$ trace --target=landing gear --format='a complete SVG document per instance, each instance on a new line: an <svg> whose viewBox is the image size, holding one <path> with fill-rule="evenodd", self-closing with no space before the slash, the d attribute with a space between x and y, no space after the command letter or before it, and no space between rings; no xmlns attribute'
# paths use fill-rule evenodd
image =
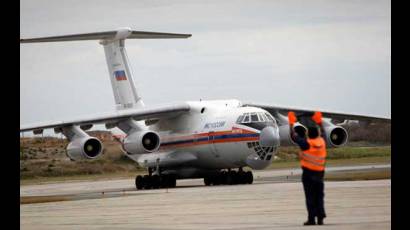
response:
<svg viewBox="0 0 410 230"><path fill-rule="evenodd" d="M252 184L253 182L253 175L251 171L249 171L245 172L240 169L237 171L225 171L219 172L216 174L212 176L208 176L204 178L204 183L206 186L215 185L221 185L221 184L225 185L246 184Z"/></svg>
<svg viewBox="0 0 410 230"><path fill-rule="evenodd" d="M210 178L211 177L205 177L204 180L205 185L208 186L212 184L212 182Z"/></svg>
<svg viewBox="0 0 410 230"><path fill-rule="evenodd" d="M142 176L138 175L135 180L135 183L137 190L145 189L146 190L150 189L167 188L175 188L176 186L176 176L174 175L160 175L162 176L156 175L146 175Z"/></svg>
<svg viewBox="0 0 410 230"><path fill-rule="evenodd" d="M152 187L153 189L157 189L159 188L161 184L160 185L161 180L160 182L160 177L157 175L155 175L151 177Z"/></svg>
<svg viewBox="0 0 410 230"><path fill-rule="evenodd" d="M138 175L135 180L136 187L138 190L143 189L144 185L143 180L142 182L143 178L141 175Z"/></svg>
<svg viewBox="0 0 410 230"><path fill-rule="evenodd" d="M252 184L253 182L253 176L252 172L248 171L249 172L245 172L245 182L248 184Z"/></svg>

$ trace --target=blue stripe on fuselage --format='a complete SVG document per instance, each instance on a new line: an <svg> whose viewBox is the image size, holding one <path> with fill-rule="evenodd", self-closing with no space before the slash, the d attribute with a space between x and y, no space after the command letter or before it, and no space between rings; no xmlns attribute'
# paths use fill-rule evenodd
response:
<svg viewBox="0 0 410 230"><path fill-rule="evenodd" d="M252 137L257 137L260 135L257 133L253 134L225 134L217 136L214 136L214 139L220 139L235 138Z"/></svg>
<svg viewBox="0 0 410 230"><path fill-rule="evenodd" d="M259 133L255 133L253 134L226 134L213 136L213 140L218 140L231 138L235 138L254 137L258 137L259 135ZM209 139L209 137L203 137L196 139L197 138L185 140L174 141L163 143L160 145L162 146L180 144L192 143L195 141L199 142L202 141L208 141Z"/></svg>

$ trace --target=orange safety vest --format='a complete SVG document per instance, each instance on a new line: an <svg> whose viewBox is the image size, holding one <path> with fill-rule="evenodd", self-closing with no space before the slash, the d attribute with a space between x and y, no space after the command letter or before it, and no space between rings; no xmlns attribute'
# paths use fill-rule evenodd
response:
<svg viewBox="0 0 410 230"><path fill-rule="evenodd" d="M301 166L309 169L315 171L324 171L325 169L325 159L327 155L326 148L326 144L323 138L321 137L317 137L319 138L311 139L307 139L308 144L309 142L309 149L307 150L302 151L301 156L301 161L300 159Z"/></svg>

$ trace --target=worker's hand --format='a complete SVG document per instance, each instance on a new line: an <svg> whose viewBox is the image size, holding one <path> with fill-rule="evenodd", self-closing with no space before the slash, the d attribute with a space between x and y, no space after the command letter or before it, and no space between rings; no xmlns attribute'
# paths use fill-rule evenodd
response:
<svg viewBox="0 0 410 230"><path fill-rule="evenodd" d="M295 125L293 124L297 122L297 118L294 112L290 111L288 113L288 120L290 125Z"/></svg>
<svg viewBox="0 0 410 230"><path fill-rule="evenodd" d="M319 125L321 125L322 121L322 113L318 111L317 112L316 111L312 117L312 120L318 124Z"/></svg>

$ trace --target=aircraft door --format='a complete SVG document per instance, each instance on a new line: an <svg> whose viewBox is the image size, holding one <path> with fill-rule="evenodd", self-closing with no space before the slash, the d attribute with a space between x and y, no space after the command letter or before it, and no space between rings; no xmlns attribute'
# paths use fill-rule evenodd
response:
<svg viewBox="0 0 410 230"><path fill-rule="evenodd" d="M208 139L209 141L209 147L212 154L217 158L219 158L219 155L217 149L215 145L215 137L214 133L216 132L212 131L210 132L209 133Z"/></svg>

